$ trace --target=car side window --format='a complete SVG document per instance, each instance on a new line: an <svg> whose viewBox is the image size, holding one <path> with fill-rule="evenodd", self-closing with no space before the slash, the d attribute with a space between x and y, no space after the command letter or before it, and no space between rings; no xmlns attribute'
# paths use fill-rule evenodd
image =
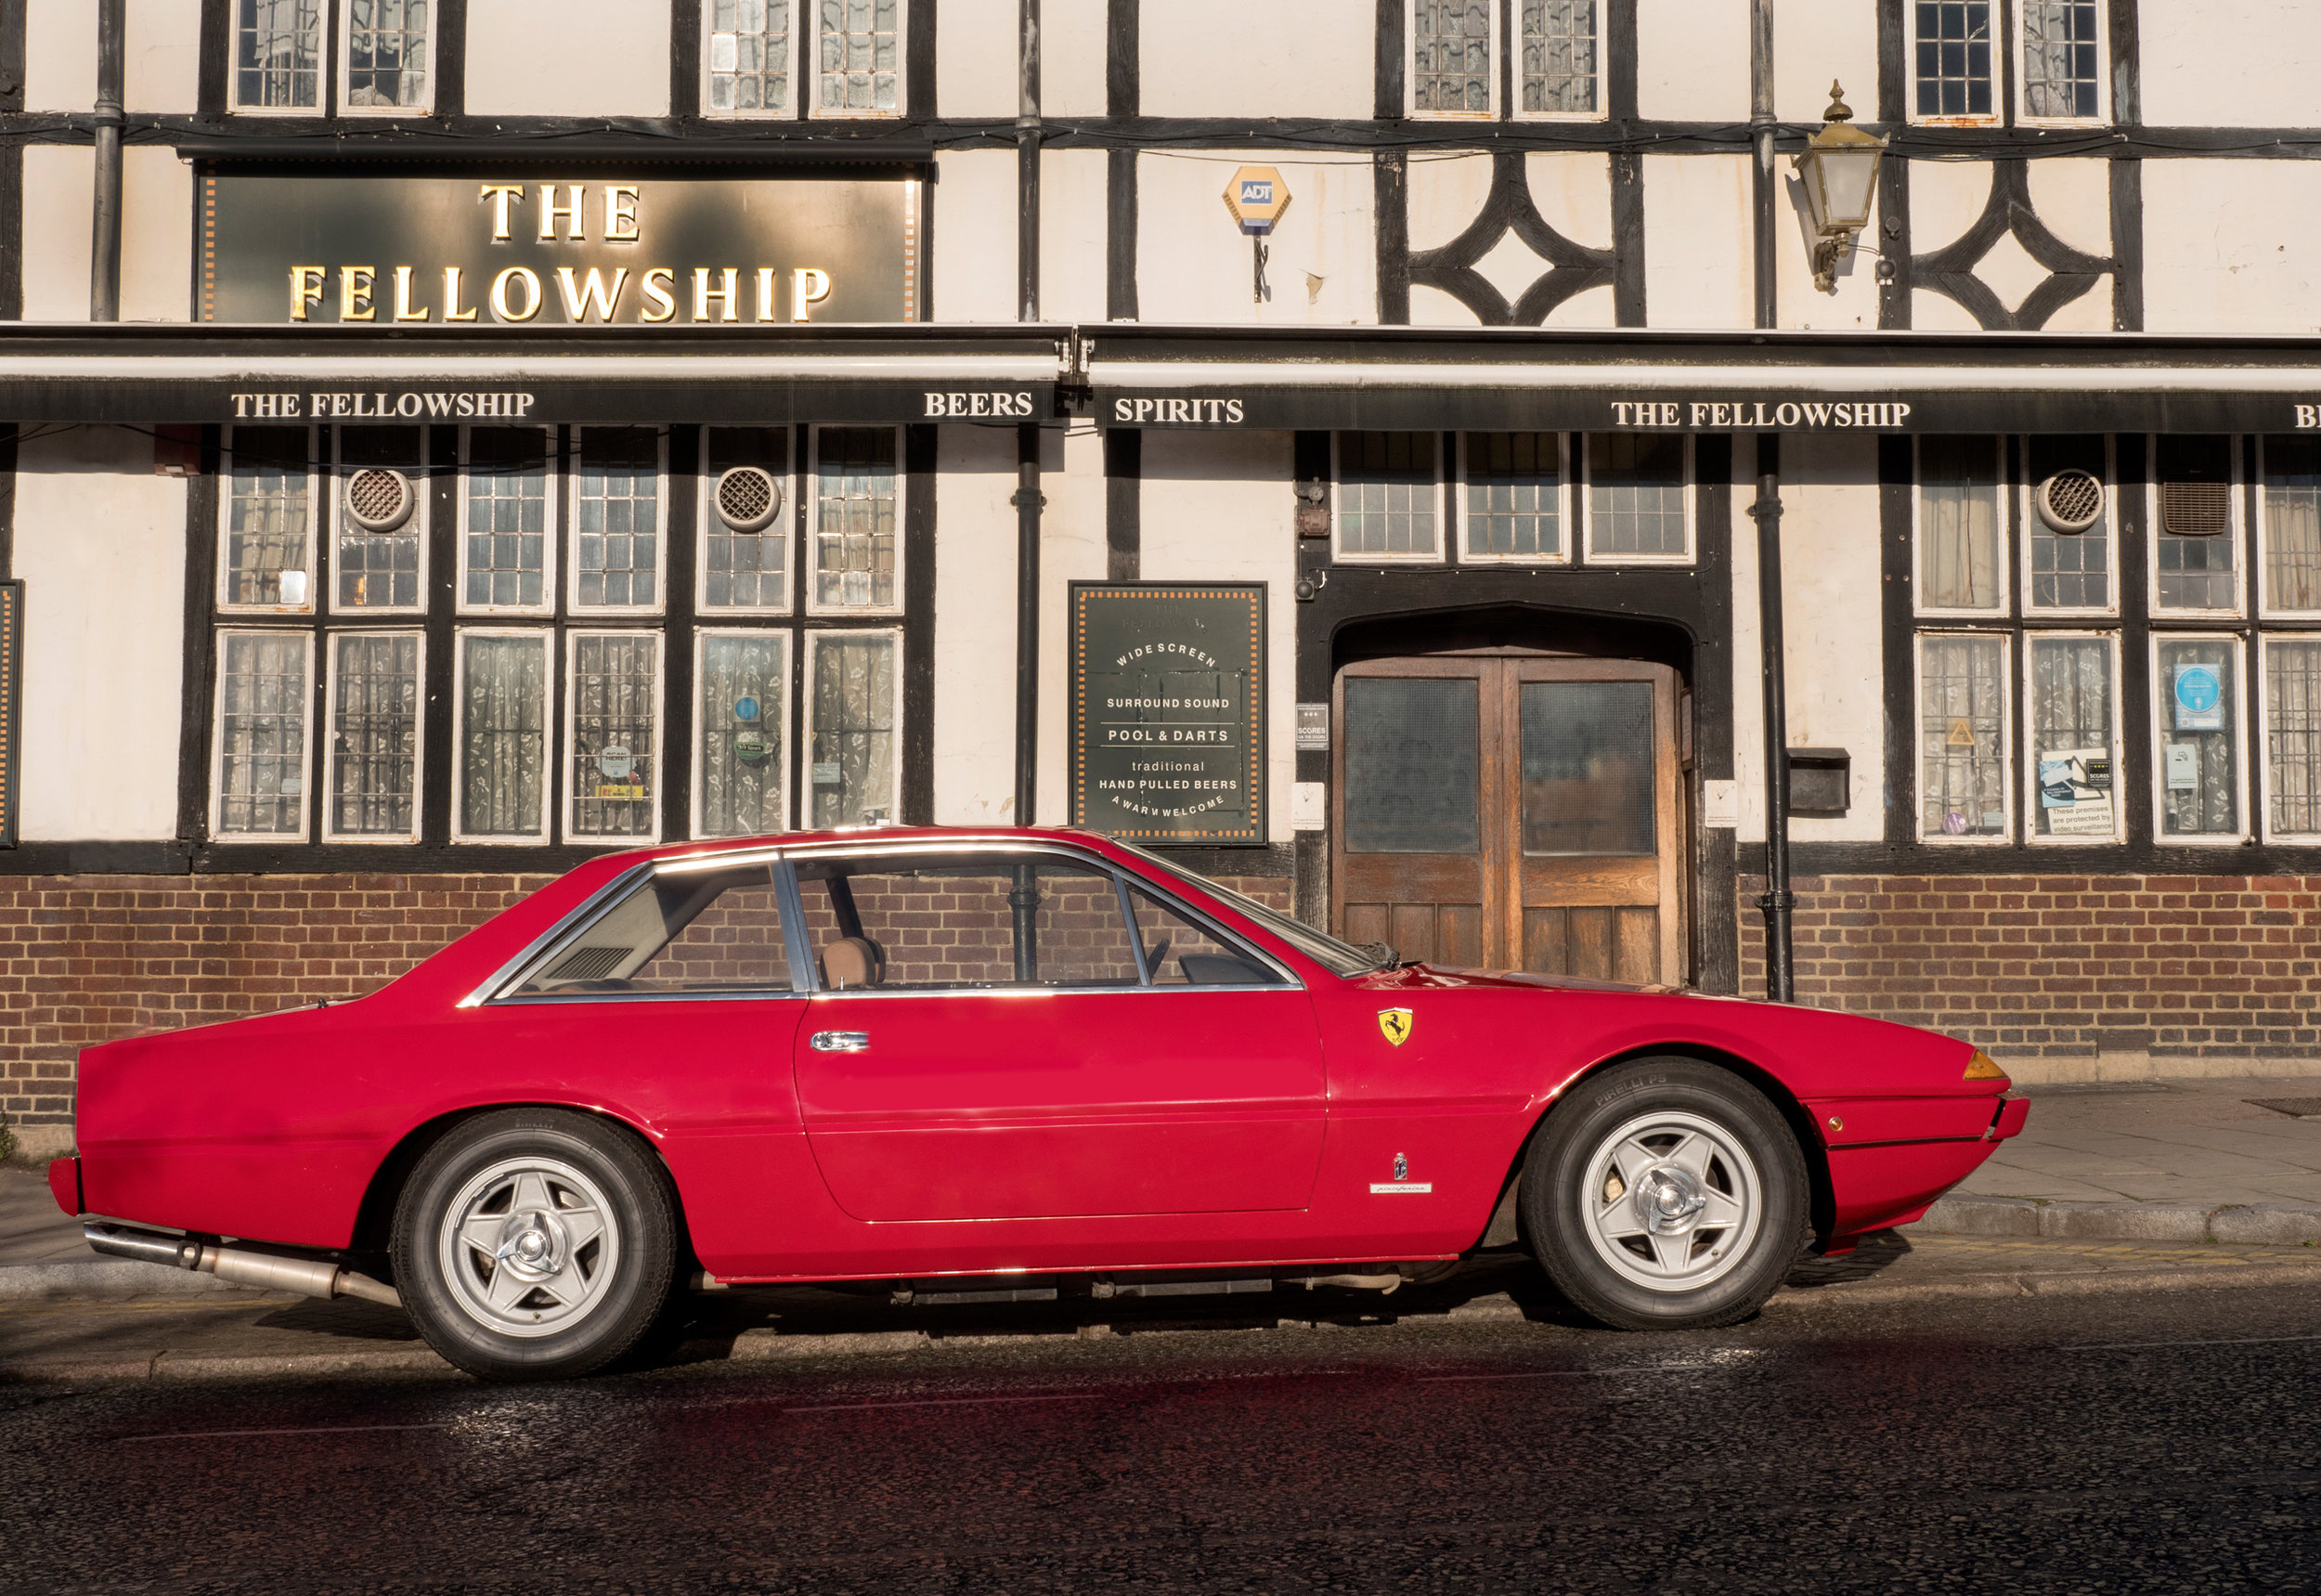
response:
<svg viewBox="0 0 2321 1596"><path fill-rule="evenodd" d="M1212 929L1140 889L1131 887L1129 894L1136 926L1150 970L1153 986L1285 985L1277 972L1239 947L1223 941Z"/></svg>
<svg viewBox="0 0 2321 1596"><path fill-rule="evenodd" d="M603 915L577 928L549 950L510 992L509 997L788 992L793 986L779 896L770 864L759 863L725 869L658 872L640 883Z"/></svg>
<svg viewBox="0 0 2321 1596"><path fill-rule="evenodd" d="M1136 949L1122 913L1115 879L1108 871L1053 856L974 854L875 854L796 863L805 928L824 990L932 991L1032 986L1079 989L1134 988L1141 985Z"/></svg>

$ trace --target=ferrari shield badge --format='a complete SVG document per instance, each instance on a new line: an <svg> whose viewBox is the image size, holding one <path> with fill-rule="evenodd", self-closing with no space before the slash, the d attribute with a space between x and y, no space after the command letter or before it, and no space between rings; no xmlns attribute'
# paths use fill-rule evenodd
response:
<svg viewBox="0 0 2321 1596"><path fill-rule="evenodd" d="M1398 1046L1407 1040L1413 1029L1414 1018L1411 1009L1401 1007L1379 1011L1378 1020L1381 1032L1390 1044Z"/></svg>

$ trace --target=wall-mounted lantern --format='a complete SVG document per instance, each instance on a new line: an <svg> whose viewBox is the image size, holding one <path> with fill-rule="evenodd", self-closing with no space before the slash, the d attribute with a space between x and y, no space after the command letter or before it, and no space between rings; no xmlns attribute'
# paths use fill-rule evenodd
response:
<svg viewBox="0 0 2321 1596"><path fill-rule="evenodd" d="M1800 176L1817 239L1812 253L1813 282L1818 291L1834 292L1836 262L1871 219L1880 162L1888 142L1851 125L1852 111L1842 99L1842 87L1834 81L1824 123L1792 162Z"/></svg>

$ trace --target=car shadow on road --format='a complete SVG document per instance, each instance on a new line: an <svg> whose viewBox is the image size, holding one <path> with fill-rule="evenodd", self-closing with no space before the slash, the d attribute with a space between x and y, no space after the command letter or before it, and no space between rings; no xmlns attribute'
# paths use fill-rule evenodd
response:
<svg viewBox="0 0 2321 1596"><path fill-rule="evenodd" d="M1784 1289L1811 1290L1871 1278L1912 1253L1913 1247L1900 1231L1888 1229L1861 1236L1853 1249L1843 1253L1802 1256L1783 1279Z"/></svg>

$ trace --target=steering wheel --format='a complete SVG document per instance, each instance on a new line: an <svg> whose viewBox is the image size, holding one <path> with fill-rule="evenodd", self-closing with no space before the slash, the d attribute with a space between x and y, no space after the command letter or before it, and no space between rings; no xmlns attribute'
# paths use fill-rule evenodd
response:
<svg viewBox="0 0 2321 1596"><path fill-rule="evenodd" d="M1159 976L1173 938L1164 935L1149 951L1148 967L1149 974L1155 978Z"/></svg>

